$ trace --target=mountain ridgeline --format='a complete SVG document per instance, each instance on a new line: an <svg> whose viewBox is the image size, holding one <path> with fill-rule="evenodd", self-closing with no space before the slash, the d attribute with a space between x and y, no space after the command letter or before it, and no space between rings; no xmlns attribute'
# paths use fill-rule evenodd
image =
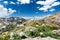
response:
<svg viewBox="0 0 60 40"><path fill-rule="evenodd" d="M37 21L38 24L46 24L55 25L59 25L60 27L60 12L59 12L54 15L47 17Z"/></svg>

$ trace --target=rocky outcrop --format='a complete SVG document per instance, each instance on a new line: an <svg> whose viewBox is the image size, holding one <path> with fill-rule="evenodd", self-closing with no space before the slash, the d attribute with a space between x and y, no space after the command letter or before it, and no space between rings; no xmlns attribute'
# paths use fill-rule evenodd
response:
<svg viewBox="0 0 60 40"><path fill-rule="evenodd" d="M60 35L60 29L58 30L53 30L52 32L55 34Z"/></svg>

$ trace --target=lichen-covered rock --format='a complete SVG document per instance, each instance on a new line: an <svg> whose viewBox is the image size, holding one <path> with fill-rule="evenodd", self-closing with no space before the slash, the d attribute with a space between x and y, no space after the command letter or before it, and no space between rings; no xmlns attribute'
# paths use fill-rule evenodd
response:
<svg viewBox="0 0 60 40"><path fill-rule="evenodd" d="M55 34L60 35L60 29L58 30L53 30L52 32Z"/></svg>

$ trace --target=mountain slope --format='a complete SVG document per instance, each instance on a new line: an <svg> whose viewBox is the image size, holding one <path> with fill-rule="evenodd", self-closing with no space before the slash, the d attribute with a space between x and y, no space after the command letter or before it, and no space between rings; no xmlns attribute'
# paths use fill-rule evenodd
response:
<svg viewBox="0 0 60 40"><path fill-rule="evenodd" d="M56 13L56 14L45 18L41 20L38 20L37 23L42 24L49 24L53 25L51 24L59 25L60 27L60 12Z"/></svg>

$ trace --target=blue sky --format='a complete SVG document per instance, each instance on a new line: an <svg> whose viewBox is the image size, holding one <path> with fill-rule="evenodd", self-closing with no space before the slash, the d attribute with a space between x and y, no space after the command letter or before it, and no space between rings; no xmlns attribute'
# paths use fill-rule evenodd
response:
<svg viewBox="0 0 60 40"><path fill-rule="evenodd" d="M58 12L60 12L60 0L0 0L0 17L8 17L12 16L16 17L14 16L21 17L44 17L52 15Z"/></svg>

